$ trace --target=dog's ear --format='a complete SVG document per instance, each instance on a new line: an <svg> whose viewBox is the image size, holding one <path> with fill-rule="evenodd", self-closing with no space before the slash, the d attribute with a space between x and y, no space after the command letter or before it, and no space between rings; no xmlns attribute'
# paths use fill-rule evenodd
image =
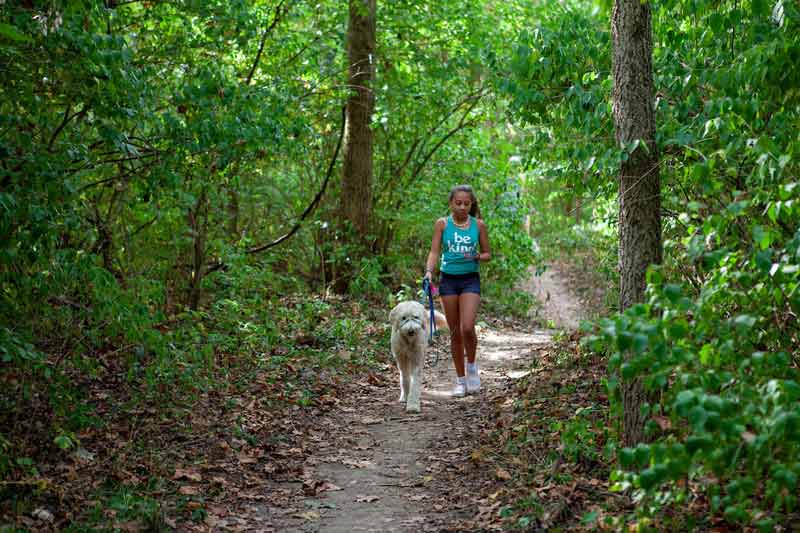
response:
<svg viewBox="0 0 800 533"><path fill-rule="evenodd" d="M400 304L398 304L391 310L389 316L389 320L391 324L395 324L396 322L399 311Z"/></svg>

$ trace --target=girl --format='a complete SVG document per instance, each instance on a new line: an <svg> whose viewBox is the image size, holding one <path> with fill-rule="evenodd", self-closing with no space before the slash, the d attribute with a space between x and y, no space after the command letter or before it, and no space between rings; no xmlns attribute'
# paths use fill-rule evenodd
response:
<svg viewBox="0 0 800 533"><path fill-rule="evenodd" d="M491 260L487 228L480 216L477 199L471 187L467 185L459 185L452 188L449 195L450 216L438 219L434 226L431 248L426 263L425 276L430 282L436 262L440 261L440 278L439 291L450 331L451 352L457 378L452 394L455 398L476 393L480 390L480 380L476 360L477 339L475 324L480 298L479 262Z"/></svg>

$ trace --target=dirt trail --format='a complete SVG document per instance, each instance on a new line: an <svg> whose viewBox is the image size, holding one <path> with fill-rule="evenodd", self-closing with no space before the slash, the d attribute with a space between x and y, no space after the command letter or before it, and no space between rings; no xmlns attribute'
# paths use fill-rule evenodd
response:
<svg viewBox="0 0 800 533"><path fill-rule="evenodd" d="M577 298L568 291L561 272L554 267L550 267L539 276L532 275L529 279L525 288L536 297L542 306L538 313L538 317L546 320L552 320L556 328L574 330L580 326L580 320L584 318L582 310L583 306Z"/></svg>
<svg viewBox="0 0 800 533"><path fill-rule="evenodd" d="M305 464L303 488L298 482L290 488L295 496L284 506L264 506L251 508L263 530L316 532L395 531L474 531L473 520L483 511L478 504L501 481L478 471L480 463L470 457L475 451L471 445L480 431L492 429L483 415L491 411L489 403L505 399L494 393L504 381L524 376L533 352L551 341L552 330L512 330L496 325L483 325L479 331L479 359L483 389L480 395L454 399L450 393L455 375L449 356L447 336L438 339L425 369L422 414L407 415L398 401L397 377L388 369L383 377L359 383L355 393L343 399L320 421L318 447ZM526 289L540 295L551 295L544 309L547 317L566 327L578 326L577 306L559 281L558 272L551 272L539 279L533 279ZM436 352L439 356L438 365L431 364Z"/></svg>

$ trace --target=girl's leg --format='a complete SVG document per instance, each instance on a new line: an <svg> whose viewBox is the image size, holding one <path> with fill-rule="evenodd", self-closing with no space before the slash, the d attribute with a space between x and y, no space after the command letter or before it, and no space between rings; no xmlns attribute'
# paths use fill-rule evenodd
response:
<svg viewBox="0 0 800 533"><path fill-rule="evenodd" d="M475 363L477 345L477 337L475 329L476 316L480 301L480 295L475 293L470 293L464 292L458 298L458 305L460 329L460 335L464 348L468 363ZM454 330L451 325L451 335Z"/></svg>
<svg viewBox="0 0 800 533"><path fill-rule="evenodd" d="M462 338L459 307L459 295L448 295L441 298L450 333L451 353L457 376L461 377L465 376L464 354L465 354L463 338Z"/></svg>

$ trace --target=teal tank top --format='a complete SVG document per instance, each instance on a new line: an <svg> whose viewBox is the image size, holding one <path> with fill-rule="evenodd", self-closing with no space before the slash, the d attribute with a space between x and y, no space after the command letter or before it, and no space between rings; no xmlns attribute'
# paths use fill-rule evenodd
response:
<svg viewBox="0 0 800 533"><path fill-rule="evenodd" d="M479 240L479 230L477 220L469 215L469 227L463 229L456 226L451 216L448 216L446 225L442 234L442 249L440 271L449 274L464 274L478 272L478 260L465 258L464 254L471 256L477 255Z"/></svg>

